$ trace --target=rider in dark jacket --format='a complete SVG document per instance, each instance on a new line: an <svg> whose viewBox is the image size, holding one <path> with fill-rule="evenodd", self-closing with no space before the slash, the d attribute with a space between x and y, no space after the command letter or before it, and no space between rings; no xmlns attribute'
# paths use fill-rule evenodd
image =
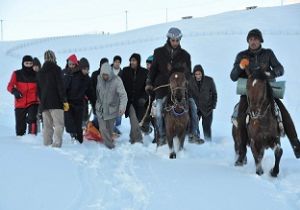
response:
<svg viewBox="0 0 300 210"><path fill-rule="evenodd" d="M180 45L180 41L182 37L181 31L177 28L170 28L167 34L167 41L165 45L154 50L154 57L147 80L145 88L146 92L152 91L154 87L159 89L155 90L156 106L156 118L157 126L159 129L159 140L161 145L164 142L165 132L162 114L163 107L163 103L168 93L168 87L162 87L163 85L167 85L169 82L169 78L173 72L172 71L174 68L183 70L188 81L191 75L191 61L190 54L186 50L182 49Z"/></svg>
<svg viewBox="0 0 300 210"><path fill-rule="evenodd" d="M266 70L270 80L275 80L275 78L283 75L284 71L283 67L277 59L275 55L271 49L266 49L262 48L261 43L263 43L263 39L262 34L259 29L254 29L248 32L247 41L249 45L248 49L239 53L235 59L234 66L231 72L230 76L233 81L237 81L239 77L247 78L245 70L247 67L250 71L253 70L257 70L262 69ZM247 98L245 95L241 95L239 104L237 122L238 123L237 132L238 137L241 141L240 156L236 163L238 165L240 165L244 158L246 154L246 147L248 139L246 128L246 112L248 107ZM290 115L281 101L277 98L274 99L279 108L281 112L284 129L288 137L294 151L296 158L300 158L300 144L295 127Z"/></svg>

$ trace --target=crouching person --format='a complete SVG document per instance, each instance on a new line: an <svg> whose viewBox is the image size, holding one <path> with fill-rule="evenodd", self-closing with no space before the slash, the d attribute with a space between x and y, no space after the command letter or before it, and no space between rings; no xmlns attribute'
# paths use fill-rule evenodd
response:
<svg viewBox="0 0 300 210"><path fill-rule="evenodd" d="M111 67L108 63L104 63L101 67L100 75L99 75L97 80L96 95L97 100L95 107L99 125L99 129L103 138L105 145L110 149L115 147L112 137L114 128L114 124L117 117L123 115L125 111L127 103L127 95L122 81L120 77L116 76L113 72Z"/></svg>

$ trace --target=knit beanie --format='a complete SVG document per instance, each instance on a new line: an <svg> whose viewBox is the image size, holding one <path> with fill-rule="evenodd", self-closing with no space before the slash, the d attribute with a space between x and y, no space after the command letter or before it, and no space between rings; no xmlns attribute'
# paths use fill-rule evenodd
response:
<svg viewBox="0 0 300 210"><path fill-rule="evenodd" d="M152 55L148 57L146 61L146 63L152 63L153 61L154 56Z"/></svg>
<svg viewBox="0 0 300 210"><path fill-rule="evenodd" d="M80 59L79 64L79 69L81 69L88 68L89 70L90 65L89 67L89 63L88 60L84 57Z"/></svg>
<svg viewBox="0 0 300 210"><path fill-rule="evenodd" d="M22 64L27 61L32 62L33 62L33 60L32 56L28 55L25 55L22 60Z"/></svg>
<svg viewBox="0 0 300 210"><path fill-rule="evenodd" d="M258 29L253 29L251 30L250 30L247 36L247 43L251 37L255 37L259 39L262 44L264 42L261 31Z"/></svg>
<svg viewBox="0 0 300 210"><path fill-rule="evenodd" d="M56 57L53 51L49 50L48 50L44 53L44 57L45 63L47 61L51 62L56 63Z"/></svg>
<svg viewBox="0 0 300 210"><path fill-rule="evenodd" d="M78 60L76 55L74 54L70 55L67 59L67 61L70 61L75 64L78 65Z"/></svg>

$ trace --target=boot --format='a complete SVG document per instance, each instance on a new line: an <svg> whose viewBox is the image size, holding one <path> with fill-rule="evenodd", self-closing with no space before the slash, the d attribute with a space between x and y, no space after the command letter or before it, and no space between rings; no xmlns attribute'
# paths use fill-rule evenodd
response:
<svg viewBox="0 0 300 210"><path fill-rule="evenodd" d="M297 159L300 158L300 143L298 138L294 138L290 140L291 145L293 149L295 156Z"/></svg>
<svg viewBox="0 0 300 210"><path fill-rule="evenodd" d="M196 135L189 135L189 141L188 139L189 143L202 144L204 143L204 140L200 138Z"/></svg>

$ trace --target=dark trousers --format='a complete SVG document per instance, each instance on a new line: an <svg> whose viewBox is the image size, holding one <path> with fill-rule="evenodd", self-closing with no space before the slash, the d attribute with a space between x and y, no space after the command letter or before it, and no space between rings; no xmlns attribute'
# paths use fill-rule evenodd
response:
<svg viewBox="0 0 300 210"><path fill-rule="evenodd" d="M240 98L239 104L238 111L237 119L238 125L236 132L237 132L237 137L236 142L237 140L237 145L239 145L238 151L239 155L241 158L242 160L245 156L247 151L247 143L249 142L248 137L248 135L246 125L246 119L248 106L247 97L244 95L243 94Z"/></svg>
<svg viewBox="0 0 300 210"><path fill-rule="evenodd" d="M280 99L275 98L275 101L279 108L282 116L282 120L285 132L288 138L291 140L297 139L297 133L293 122L291 117L289 113Z"/></svg>
<svg viewBox="0 0 300 210"><path fill-rule="evenodd" d="M199 120L202 118L202 123L204 138L207 141L211 141L211 128L213 117L213 111L211 111L208 115L204 115L200 112L199 114L198 112Z"/></svg>
<svg viewBox="0 0 300 210"><path fill-rule="evenodd" d="M33 134L37 134L37 120L38 104L33 104L26 108L16 108L15 111L16 129L16 134L17 136L21 136L25 134L26 132L26 122L29 126L28 127L28 133Z"/></svg>
<svg viewBox="0 0 300 210"><path fill-rule="evenodd" d="M82 142L83 138L82 122L83 118L83 104L70 104L70 108L69 111L64 112L65 122L66 131L71 134L76 134L74 138Z"/></svg>

